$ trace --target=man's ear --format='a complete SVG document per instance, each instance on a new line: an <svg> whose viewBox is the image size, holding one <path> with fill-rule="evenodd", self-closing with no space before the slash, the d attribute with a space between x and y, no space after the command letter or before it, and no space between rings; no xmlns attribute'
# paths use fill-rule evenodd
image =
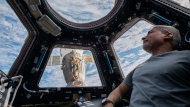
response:
<svg viewBox="0 0 190 107"><path fill-rule="evenodd" d="M164 38L167 39L172 39L173 35L172 33L169 33L165 35Z"/></svg>

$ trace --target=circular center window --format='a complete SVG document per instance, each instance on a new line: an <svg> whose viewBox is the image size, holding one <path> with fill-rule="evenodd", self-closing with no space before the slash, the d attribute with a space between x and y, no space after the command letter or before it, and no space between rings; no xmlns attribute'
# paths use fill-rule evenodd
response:
<svg viewBox="0 0 190 107"><path fill-rule="evenodd" d="M115 3L115 0L47 0L47 1L52 8L59 14L64 18L68 20L69 21L76 23L87 23L95 21L100 19L107 15L113 8Z"/></svg>

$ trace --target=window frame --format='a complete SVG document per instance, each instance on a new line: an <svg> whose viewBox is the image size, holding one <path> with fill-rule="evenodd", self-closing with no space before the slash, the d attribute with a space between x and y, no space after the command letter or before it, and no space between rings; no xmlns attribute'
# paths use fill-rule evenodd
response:
<svg viewBox="0 0 190 107"><path fill-rule="evenodd" d="M178 11L181 13L183 13L187 15L188 16L190 16L190 9L186 7L180 5L170 0L156 0L151 2L159 2L155 4L158 4L159 3L166 6Z"/></svg>
<svg viewBox="0 0 190 107"><path fill-rule="evenodd" d="M93 55L94 63L96 65L98 76L99 74L99 79L101 83L100 85L102 86L90 86L74 87L65 87L67 86L63 87L59 87L62 88L67 88L65 89L72 88L92 88L96 87L97 88L105 87L106 85L105 80L102 73L100 66L98 62L97 57L95 53L95 49L94 49L91 47L89 47L77 46L77 49L76 46L67 45L58 44L54 46L53 45L53 49L52 47L50 54L49 52L49 56L45 65L43 71L40 76L37 83L37 87L40 89L47 88L56 88L56 86L54 87L40 87L40 84L39 86L42 77L44 73L46 67L48 63L48 61L52 53L55 48L66 48L71 49L86 50L91 51L92 57Z"/></svg>

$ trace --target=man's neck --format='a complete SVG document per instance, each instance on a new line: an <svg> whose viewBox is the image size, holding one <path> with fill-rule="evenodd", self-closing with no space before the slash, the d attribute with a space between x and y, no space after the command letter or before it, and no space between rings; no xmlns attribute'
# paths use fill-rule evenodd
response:
<svg viewBox="0 0 190 107"><path fill-rule="evenodd" d="M171 46L164 46L156 48L151 52L152 56L165 53L165 52L169 52L173 50Z"/></svg>

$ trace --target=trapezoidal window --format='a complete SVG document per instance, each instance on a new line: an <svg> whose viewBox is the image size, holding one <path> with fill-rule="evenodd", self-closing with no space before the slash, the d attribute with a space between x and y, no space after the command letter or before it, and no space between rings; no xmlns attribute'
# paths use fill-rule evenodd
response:
<svg viewBox="0 0 190 107"><path fill-rule="evenodd" d="M87 87L102 86L97 68L93 58L92 53L90 50L75 49L63 48L54 48L47 65L46 66L46 67L39 83L39 87Z"/></svg>
<svg viewBox="0 0 190 107"><path fill-rule="evenodd" d="M118 56L120 65L125 76L131 71L138 65L145 61L146 60L150 57L150 54L149 54L142 49L142 41L141 39L144 35L145 37L148 31L149 31L152 26L151 24L145 21L140 21L137 23L128 30L122 35L114 42L113 46L117 55Z"/></svg>
<svg viewBox="0 0 190 107"><path fill-rule="evenodd" d="M50 6L60 15L66 19L72 22L77 23L86 23L98 20L105 16L112 10L114 6L115 0L47 0Z"/></svg>
<svg viewBox="0 0 190 107"><path fill-rule="evenodd" d="M0 5L1 9L0 10L0 30L1 28L0 35L0 70L2 70L5 74L9 74L8 73L12 65L16 59L20 52L22 47L24 44L25 38L27 37L28 33L26 29L20 21L14 12L11 8L7 3L5 0L3 0Z"/></svg>

